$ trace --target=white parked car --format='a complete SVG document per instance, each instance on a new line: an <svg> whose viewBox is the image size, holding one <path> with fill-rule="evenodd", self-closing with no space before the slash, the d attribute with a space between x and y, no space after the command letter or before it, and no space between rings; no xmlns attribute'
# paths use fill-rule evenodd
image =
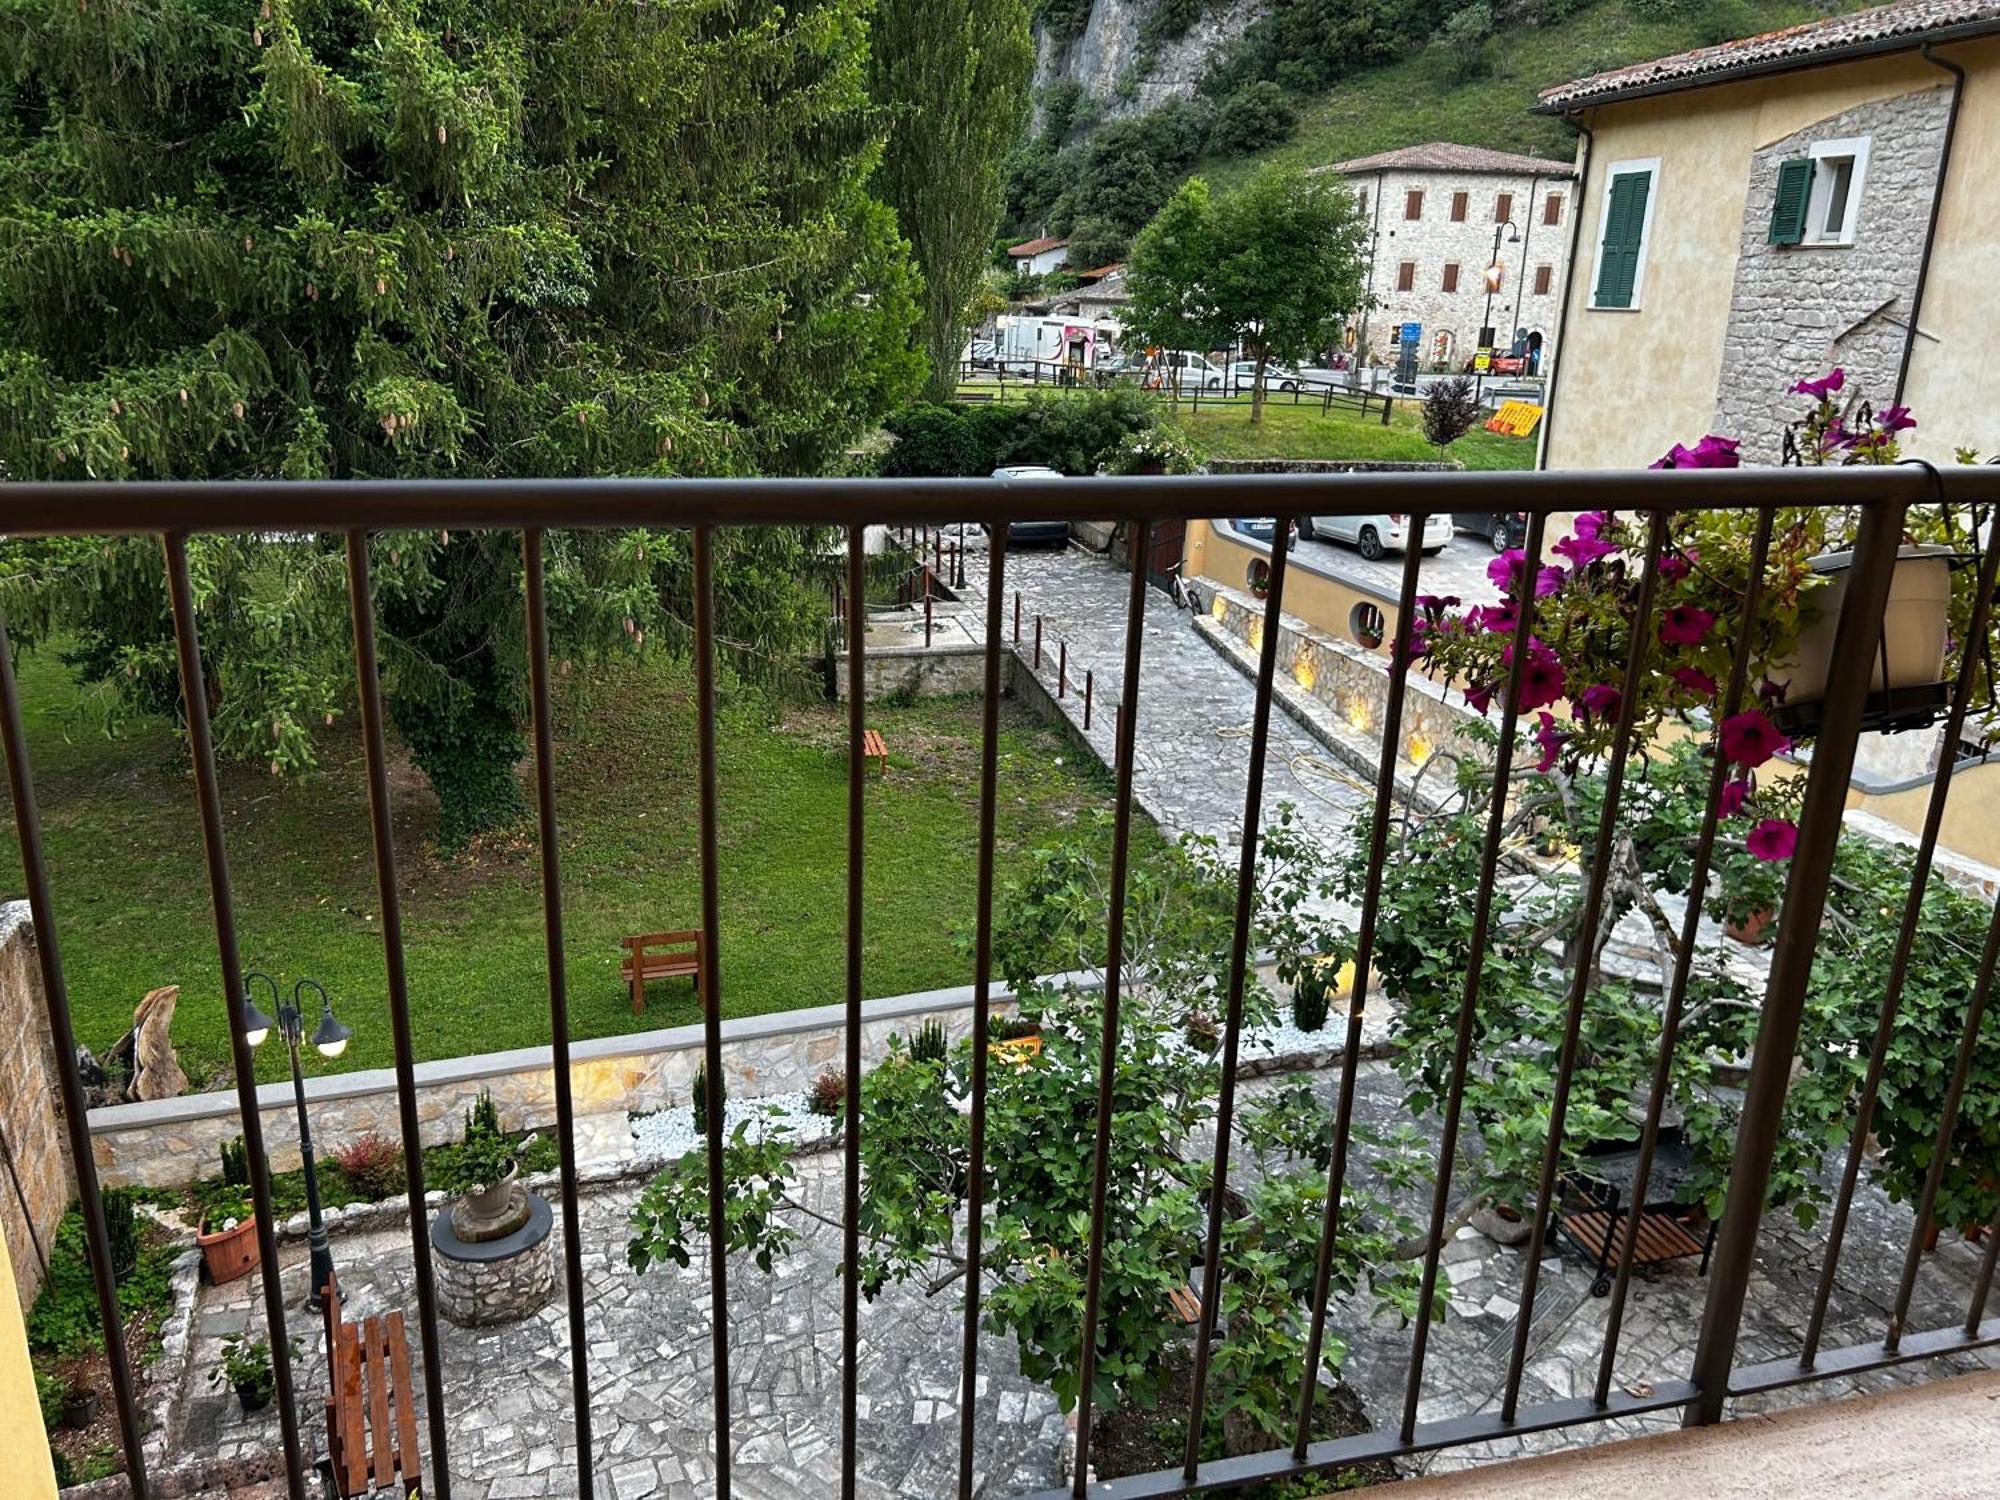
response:
<svg viewBox="0 0 2000 1500"><path fill-rule="evenodd" d="M1297 390L1302 379L1296 370L1273 363L1265 367L1265 388L1267 393L1281 391L1287 393ZM1235 361L1228 366L1229 389L1236 393L1250 393L1254 391L1256 376L1256 361Z"/></svg>
<svg viewBox="0 0 2000 1500"><path fill-rule="evenodd" d="M1010 521L1007 535L1008 543L1041 543L1059 546L1066 545L1068 537L1068 522L1060 520ZM1019 464L1002 466L991 471L991 478L1003 480L1056 480L1066 477L1059 471L1046 465Z"/></svg>
<svg viewBox="0 0 2000 1500"><path fill-rule="evenodd" d="M1420 540L1413 537L1410 525L1411 517L1401 513L1381 513L1352 516L1301 517L1300 528L1302 536L1352 543L1365 559L1376 560L1391 551L1404 551L1415 539L1425 555L1435 555L1450 541L1453 531L1451 513L1439 512L1430 516Z"/></svg>

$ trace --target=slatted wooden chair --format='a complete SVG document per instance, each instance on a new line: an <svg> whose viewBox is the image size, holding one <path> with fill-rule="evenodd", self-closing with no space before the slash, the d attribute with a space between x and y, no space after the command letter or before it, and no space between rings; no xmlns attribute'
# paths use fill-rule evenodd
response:
<svg viewBox="0 0 2000 1500"><path fill-rule="evenodd" d="M621 966L621 977L630 987L633 1014L641 1014L646 1009L645 985L652 980L679 977L692 977L698 999L702 990L701 934L699 930L679 930L668 932L634 935L621 939L621 946L629 951Z"/></svg>
<svg viewBox="0 0 2000 1500"><path fill-rule="evenodd" d="M399 1485L406 1496L422 1493L422 1453L418 1438L417 1407L404 1315L399 1309L355 1323L344 1320L336 1281L330 1278L321 1298L329 1362L329 1393L326 1399L327 1456L320 1465L323 1491L328 1500L392 1493Z"/></svg>

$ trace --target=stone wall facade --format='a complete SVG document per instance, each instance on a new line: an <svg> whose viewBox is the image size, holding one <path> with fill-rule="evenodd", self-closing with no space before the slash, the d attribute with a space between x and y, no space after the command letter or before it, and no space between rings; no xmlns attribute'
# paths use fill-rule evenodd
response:
<svg viewBox="0 0 2000 1500"><path fill-rule="evenodd" d="M43 1279L42 1262L72 1195L72 1179L34 931L25 901L0 905L0 1146L9 1180L0 1184L0 1232L6 1239L23 1310L31 1306Z"/></svg>
<svg viewBox="0 0 2000 1500"><path fill-rule="evenodd" d="M630 1115L689 1103L694 1074L703 1057L703 1028L698 1024L573 1043L571 1072L579 1158L587 1163L615 1157L630 1145ZM175 1186L218 1174L220 1145L240 1133L234 1090L94 1109L89 1117L94 1156L105 1185ZM458 1139L464 1113L483 1091L491 1093L506 1130L547 1129L556 1122L550 1049L534 1048L421 1063L415 1071L422 1143L429 1146ZM841 1062L844 1051L844 1006L822 1007L726 1020L721 1029L729 1092L744 1096L809 1090L818 1073ZM368 1134L399 1138L398 1102L393 1070L377 1069L307 1079L306 1091L317 1152L329 1154ZM863 1056L870 1065L884 1056L891 1033L907 1036L934 1018L954 1040L970 1033L973 990L968 986L869 1001L864 1005ZM292 1085L261 1085L257 1096L269 1160L278 1171L294 1169L300 1160ZM995 1003L1008 1009L1012 995L998 988Z"/></svg>
<svg viewBox="0 0 2000 1500"><path fill-rule="evenodd" d="M1360 324L1360 353L1394 363L1398 326L1411 320L1422 325L1418 370L1431 370L1440 331L1448 336L1447 363L1455 371L1474 355L1487 308L1484 272L1494 259L1497 195L1512 195L1511 216L1521 235L1520 243L1508 243L1503 229L1498 258L1504 272L1502 287L1492 298L1490 321L1500 348L1508 347L1514 330L1542 335L1541 374L1550 368L1566 277L1575 189L1569 168L1553 164L1549 175L1397 169L1355 175L1347 179L1360 197L1373 248L1366 289L1374 304ZM1424 193L1420 218L1406 218L1409 193ZM1545 223L1545 204L1550 194L1560 199L1557 223ZM1399 268L1406 262L1414 265L1412 288L1399 290ZM1467 194L1465 219L1452 220L1454 194ZM1537 293L1537 267L1549 266L1549 290ZM1457 266L1456 290L1444 291L1446 265Z"/></svg>
<svg viewBox="0 0 2000 1500"><path fill-rule="evenodd" d="M1156 7L1156 0L1095 0L1083 31L1065 40L1043 29L1036 34L1036 59L1032 82L1038 105L1030 128L1041 129L1039 100L1051 84L1075 81L1109 118L1145 113L1178 98L1190 98L1214 59L1235 41L1267 7L1264 0L1213 0L1179 37L1147 50L1142 39L1143 22Z"/></svg>
<svg viewBox="0 0 2000 1500"><path fill-rule="evenodd" d="M1782 424L1806 403L1783 393L1793 384L1841 364L1850 377L1843 397L1863 396L1879 406L1889 404L1902 356L1950 107L1950 89L1939 86L1865 104L1831 115L1756 152L1752 158L1716 401L1715 431L1741 439L1745 460L1770 463L1782 457ZM1817 142L1866 137L1869 148L1852 244L1768 244L1779 163L1807 155Z"/></svg>

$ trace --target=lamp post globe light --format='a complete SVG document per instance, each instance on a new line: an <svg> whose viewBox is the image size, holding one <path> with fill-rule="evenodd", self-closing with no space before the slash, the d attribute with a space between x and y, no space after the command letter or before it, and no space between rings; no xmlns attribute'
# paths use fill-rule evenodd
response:
<svg viewBox="0 0 2000 1500"><path fill-rule="evenodd" d="M330 997L317 981L301 978L288 1001L284 999L274 978L254 971L244 979L244 1039L253 1049L262 1045L274 1029L281 1035L288 1049L298 1120L302 1161L308 1208L311 1285L306 1305L316 1310L321 1306L323 1288L329 1283L334 1271L329 1242L323 1222L303 1080L300 1049L307 1040L324 1058L339 1058L353 1035L351 1029L335 1017ZM310 988L320 1000L319 1021L308 1039L304 1031L304 994ZM253 986L259 982L268 987L276 1018L259 1008L252 997Z"/></svg>

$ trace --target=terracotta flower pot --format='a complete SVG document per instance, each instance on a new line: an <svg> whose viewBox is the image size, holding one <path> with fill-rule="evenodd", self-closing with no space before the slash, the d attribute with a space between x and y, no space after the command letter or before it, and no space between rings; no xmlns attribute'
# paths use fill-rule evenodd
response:
<svg viewBox="0 0 2000 1500"><path fill-rule="evenodd" d="M224 1285L245 1275L258 1266L261 1257L254 1216L241 1221L232 1228L210 1231L205 1222L195 1241L202 1253L204 1268L211 1285Z"/></svg>
<svg viewBox="0 0 2000 1500"><path fill-rule="evenodd" d="M1754 946L1761 942L1763 933L1773 920L1773 913L1767 908L1761 908L1747 915L1742 921L1729 921L1725 927L1727 936L1740 943Z"/></svg>
<svg viewBox="0 0 2000 1500"><path fill-rule="evenodd" d="M989 1044L989 1054L999 1060L1024 1065L1042 1052L1043 1039L1037 1034L997 1041Z"/></svg>

